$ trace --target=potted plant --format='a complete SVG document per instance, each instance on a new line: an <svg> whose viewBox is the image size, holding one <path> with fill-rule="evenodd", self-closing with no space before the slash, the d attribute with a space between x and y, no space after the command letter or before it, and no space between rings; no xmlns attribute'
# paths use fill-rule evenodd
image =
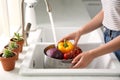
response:
<svg viewBox="0 0 120 80"><path fill-rule="evenodd" d="M13 38L12 37L10 41L16 42L20 47L20 52L22 52L24 43L24 38L19 34L21 33L14 33L14 37Z"/></svg>
<svg viewBox="0 0 120 80"><path fill-rule="evenodd" d="M0 55L0 59L4 70L7 71L13 70L15 66L16 57L16 53L8 49L4 49L2 53Z"/></svg>
<svg viewBox="0 0 120 80"><path fill-rule="evenodd" d="M10 50L11 50L16 53L17 57L16 55L16 60L18 60L20 51L20 50L19 46L20 47L17 43L16 45L16 42L12 42L12 40L9 44L4 47L5 48L9 49Z"/></svg>

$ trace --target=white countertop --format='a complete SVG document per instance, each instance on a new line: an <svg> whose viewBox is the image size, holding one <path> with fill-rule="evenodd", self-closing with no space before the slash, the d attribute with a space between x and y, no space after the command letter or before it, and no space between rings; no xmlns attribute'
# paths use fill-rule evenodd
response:
<svg viewBox="0 0 120 80"><path fill-rule="evenodd" d="M54 12L53 13L54 20L55 22L55 26L67 26L72 27L70 26L74 27L72 26L78 27L83 25L90 20L90 18L85 7L80 0L64 0L64 4L63 2L62 4L63 1L57 0L51 0L52 3L51 3L54 8L52 8L56 11ZM11 71L8 72L3 70L1 63L0 66L0 80L120 80L120 77L116 76L22 76L17 73L19 73L20 65L24 59L25 54L27 50L28 49L24 47L23 53L20 53L20 56L18 61L16 61L15 69ZM47 22L45 23L39 25L41 26L46 26L51 24ZM66 4L68 4L67 2L69 1L70 6ZM75 8L76 6L80 6L79 7ZM57 1L59 3L54 3ZM79 1L78 3L75 1ZM60 13L62 12L63 14ZM62 5L64 6L61 6ZM41 21L42 23L42 20Z"/></svg>

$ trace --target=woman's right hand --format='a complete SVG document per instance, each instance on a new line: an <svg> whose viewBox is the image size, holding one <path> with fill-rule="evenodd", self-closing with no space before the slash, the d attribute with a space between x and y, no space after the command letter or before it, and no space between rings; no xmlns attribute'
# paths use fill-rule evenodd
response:
<svg viewBox="0 0 120 80"><path fill-rule="evenodd" d="M76 47L78 42L81 35L79 31L80 30L76 31L75 31L65 36L61 39L60 38L59 42L66 40L74 40L73 46L74 45Z"/></svg>

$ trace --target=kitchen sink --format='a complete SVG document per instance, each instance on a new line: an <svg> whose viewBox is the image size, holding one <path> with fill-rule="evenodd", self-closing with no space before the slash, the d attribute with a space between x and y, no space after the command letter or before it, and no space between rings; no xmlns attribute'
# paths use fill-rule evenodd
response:
<svg viewBox="0 0 120 80"><path fill-rule="evenodd" d="M27 53L25 56L25 57L21 65L19 73L20 75L24 75L28 76L32 75L32 76L49 75L85 75L83 76L87 75L94 76L94 75L103 76L101 75L105 76L105 75L109 76L114 75L114 76L118 75L119 77L120 73L120 66L119 62L116 57L115 57L113 53L107 54L99 57L93 60L86 68L82 69L77 69L65 68L61 67L63 68L58 67L56 68L52 67L54 68L48 67L46 69L45 64L45 60L44 49L48 46L55 43L50 42L44 43L38 42L38 43L30 45ZM83 50L81 51L84 51L89 50L97 47L101 45L101 43L81 43L77 45ZM52 66L56 66L58 65L54 65Z"/></svg>

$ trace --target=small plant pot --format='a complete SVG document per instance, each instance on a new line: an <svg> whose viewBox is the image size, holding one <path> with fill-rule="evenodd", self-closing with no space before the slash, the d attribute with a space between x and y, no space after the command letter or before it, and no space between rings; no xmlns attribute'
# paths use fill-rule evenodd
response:
<svg viewBox="0 0 120 80"><path fill-rule="evenodd" d="M16 53L16 60L20 59L19 58L20 48L16 48L16 49L11 50Z"/></svg>
<svg viewBox="0 0 120 80"><path fill-rule="evenodd" d="M15 39L16 38L12 38L9 40L15 42L19 45L19 51L22 52L23 51L24 39L20 41L14 41Z"/></svg>
<svg viewBox="0 0 120 80"><path fill-rule="evenodd" d="M24 51L23 50L24 40L16 42L19 46L20 44L20 52Z"/></svg>
<svg viewBox="0 0 120 80"><path fill-rule="evenodd" d="M16 56L16 60L20 59L19 58L20 48L19 49L20 46L17 47L19 48L15 48L11 50L14 52L15 52ZM6 48L7 50L8 45L7 45L3 48Z"/></svg>
<svg viewBox="0 0 120 80"><path fill-rule="evenodd" d="M1 63L3 67L4 70L6 71L10 71L14 69L15 67L16 55L12 57L6 58L2 57L3 52L2 54L1 52L0 57Z"/></svg>

